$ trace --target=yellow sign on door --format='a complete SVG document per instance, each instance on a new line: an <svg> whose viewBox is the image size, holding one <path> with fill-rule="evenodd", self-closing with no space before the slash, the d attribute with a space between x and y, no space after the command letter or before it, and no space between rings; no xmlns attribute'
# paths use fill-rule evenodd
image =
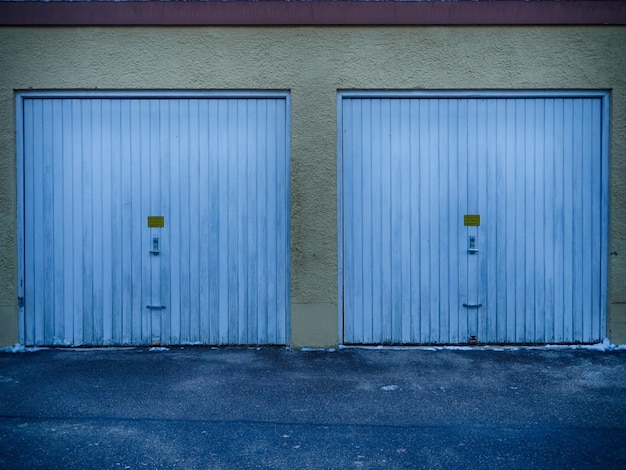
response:
<svg viewBox="0 0 626 470"><path fill-rule="evenodd" d="M148 216L147 219L147 224L149 228L160 228L164 227L164 216Z"/></svg>
<svg viewBox="0 0 626 470"><path fill-rule="evenodd" d="M464 216L464 225L467 226L480 226L480 215L476 214L467 214L465 215Z"/></svg>

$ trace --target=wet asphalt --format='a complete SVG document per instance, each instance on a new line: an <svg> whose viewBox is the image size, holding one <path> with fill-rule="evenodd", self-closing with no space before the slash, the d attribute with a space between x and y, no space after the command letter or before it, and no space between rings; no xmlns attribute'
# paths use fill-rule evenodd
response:
<svg viewBox="0 0 626 470"><path fill-rule="evenodd" d="M225 349L173 348L163 351L132 349L41 350L36 352L0 353L0 469L222 469L265 468L288 469L417 468L433 469L626 468L626 351L555 350L551 349L493 350L384 350L351 349L301 352L282 349Z"/></svg>

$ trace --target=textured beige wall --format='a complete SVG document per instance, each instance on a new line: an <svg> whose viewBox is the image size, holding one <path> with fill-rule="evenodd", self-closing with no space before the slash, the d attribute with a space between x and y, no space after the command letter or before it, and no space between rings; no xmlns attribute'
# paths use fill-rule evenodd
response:
<svg viewBox="0 0 626 470"><path fill-rule="evenodd" d="M338 89L500 89L591 88L612 90L610 251L619 253L609 259L609 336L614 343L626 343L626 292L626 53L626 27L473 27L451 28L440 27L206 28L141 28L0 28L0 346L17 341L17 266L14 89L289 89L292 94L292 345L297 346L329 346L337 343L336 118L336 93Z"/></svg>

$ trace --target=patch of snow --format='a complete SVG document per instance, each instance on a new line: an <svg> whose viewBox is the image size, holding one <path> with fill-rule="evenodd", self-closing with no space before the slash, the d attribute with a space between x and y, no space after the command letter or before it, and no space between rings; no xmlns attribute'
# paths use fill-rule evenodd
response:
<svg viewBox="0 0 626 470"><path fill-rule="evenodd" d="M166 347L152 347L148 349L152 352L157 351L167 351L170 349Z"/></svg>
<svg viewBox="0 0 626 470"><path fill-rule="evenodd" d="M391 345L387 346L383 345L373 346L352 346L340 345L339 350L348 349L385 350L409 350L432 351L452 350L453 351L485 351L504 352L524 350L549 350L553 349L560 350L588 350L604 352L607 351L621 351L626 350L626 344L617 345L611 344L607 337L601 343L591 344L555 344L516 346L499 345L495 346L490 345L472 346L455 345L433 346L395 346Z"/></svg>
<svg viewBox="0 0 626 470"><path fill-rule="evenodd" d="M26 347L21 344L17 343L13 346L2 348L0 348L0 352L18 353L31 352L35 352L48 349L49 348L35 347Z"/></svg>
<svg viewBox="0 0 626 470"><path fill-rule="evenodd" d="M613 345L607 337L601 343L591 344L560 345L551 345L528 347L531 349L541 349L545 348L550 349L559 349L582 350L588 350L604 352L609 351L626 350L626 345Z"/></svg>
<svg viewBox="0 0 626 470"><path fill-rule="evenodd" d="M383 386L382 385L381 390L386 391L394 391L399 389L399 386L397 385L386 385L388 386Z"/></svg>
<svg viewBox="0 0 626 470"><path fill-rule="evenodd" d="M611 346L610 341L606 337L603 342L591 345L588 345L586 349L593 350L601 351L605 351L610 350Z"/></svg>

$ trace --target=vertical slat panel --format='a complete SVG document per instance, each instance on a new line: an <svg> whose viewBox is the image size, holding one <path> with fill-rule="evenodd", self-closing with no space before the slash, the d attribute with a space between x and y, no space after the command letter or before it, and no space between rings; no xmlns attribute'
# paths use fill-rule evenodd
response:
<svg viewBox="0 0 626 470"><path fill-rule="evenodd" d="M344 244L346 249L344 260L344 306L347 316L344 323L344 341L353 342L358 336L355 331L358 327L359 321L355 313L354 303L356 287L354 281L356 273L353 263L353 239L354 235L353 224L353 208L354 190L353 186L355 182L353 166L354 162L354 142L358 134L353 125L355 119L353 107L355 100L346 100L343 105L343 113L345 117L345 122L343 144L344 153L351 156L343 161L343 170L344 212L343 210L345 239Z"/></svg>
<svg viewBox="0 0 626 470"><path fill-rule="evenodd" d="M43 258L44 242L43 229L42 224L45 198L42 190L43 184L43 112L41 100L33 100L32 107L32 134L26 133L27 138L32 139L32 153L27 161L32 161L32 171L26 172L31 176L30 182L27 186L27 199L30 192L33 201L32 208L27 205L32 211L32 217L27 217L27 222L30 218L30 231L27 223L27 245L30 249L30 262L28 262L28 249L26 254L27 264L31 269L30 284L31 288L26 290L26 295L36 314L32 316L31 343L36 344L42 344L44 340L44 319L45 312L44 295L44 271L45 267L40 265ZM25 146L28 152L30 142L26 141ZM29 109L27 107L26 111L27 117Z"/></svg>
<svg viewBox="0 0 626 470"><path fill-rule="evenodd" d="M498 184L500 168L498 141L500 126L498 112L499 100L487 100L486 104L487 108L484 127L485 139L485 157L483 167L486 176L485 180L485 213L486 219L482 226L481 246L483 269L486 270L481 299L484 305L482 320L484 324L483 337L497 341L501 334L498 321L498 271L497 261L498 257L497 230L500 223L498 200L501 190Z"/></svg>
<svg viewBox="0 0 626 470"><path fill-rule="evenodd" d="M592 279L593 271L592 245L593 241L592 211L593 195L594 191L592 178L593 172L592 124L590 120L592 116L592 100L583 98L581 110L581 138L582 142L581 149L581 181L580 192L582 201L581 216L577 218L581 229L581 241L579 254L582 258L581 263L582 274L581 319L581 328L580 341L588 342L593 339L591 334L593 318L593 283ZM595 152L598 157L600 152Z"/></svg>
<svg viewBox="0 0 626 470"><path fill-rule="evenodd" d="M477 177L474 184L477 185L473 188L477 196L477 212L481 217L481 224L478 228L477 248L479 249L479 255L468 255L476 259L478 266L477 278L478 282L478 303L483 304L477 311L477 339L479 342L488 340L493 327L489 313L491 301L489 290L489 268L488 263L490 256L489 230L497 225L490 209L490 203L493 198L491 194L490 169L489 133L491 129L489 125L489 113L494 104L492 100L480 99L477 102L477 135L476 139L477 145Z"/></svg>
<svg viewBox="0 0 626 470"><path fill-rule="evenodd" d="M74 244L73 259L73 272L74 290L72 310L73 314L73 328L72 345L80 345L83 341L83 310L84 288L83 265L83 218L84 197L82 193L82 155L84 155L82 130L83 124L83 109L82 100L72 100L72 112L73 119L72 124L73 172L71 180L74 195L72 204L73 222L72 228Z"/></svg>
<svg viewBox="0 0 626 470"><path fill-rule="evenodd" d="M485 99L478 99L476 103L476 169L477 173L474 181L467 182L472 184L472 190L476 195L476 211L481 217L481 224L477 229L477 247L479 251L478 255L469 255L477 264L477 271L475 275L478 282L476 300L482 305L475 313L477 324L476 330L477 334L477 340L481 342L486 341L489 336L490 330L489 306L491 300L488 296L488 263L489 256L488 229L496 224L489 210L489 196L490 188L488 184L489 167L488 136L488 113L490 102Z"/></svg>
<svg viewBox="0 0 626 470"><path fill-rule="evenodd" d="M279 342L278 331L274 315L270 315L269 312L276 312L278 305L278 287L280 283L277 277L278 275L277 263L272 260L277 260L278 250L278 242L279 236L277 223L278 217L278 208L276 202L276 191L269 188L277 188L279 180L277 169L274 159L266 158L267 170L267 204L266 208L269 223L268 228L268 266L267 271L268 287L268 342L273 344ZM274 100L268 100L268 112L270 119L268 130L268 155L276 155L280 145L278 141L278 128L283 126L277 121L278 113L278 103Z"/></svg>
<svg viewBox="0 0 626 470"><path fill-rule="evenodd" d="M392 338L391 325L391 318L393 314L392 305L392 287L391 280L392 276L391 267L392 261L391 250L392 244L391 239L392 235L391 224L391 192L387 189L391 187L391 161L389 157L391 134L391 104L389 99L382 99L381 104L380 119L381 137L380 142L381 168L381 186L383 190L381 196L381 273L382 277L381 282L381 321L380 325L381 331L380 335L382 342L390 342ZM358 203L358 197L354 204Z"/></svg>
<svg viewBox="0 0 626 470"><path fill-rule="evenodd" d="M563 206L563 264L562 271L564 278L563 284L564 288L563 325L563 341L569 342L573 340L574 306L574 298L576 294L572 290L575 278L574 267L576 261L573 256L574 250L574 215L572 211L574 204L574 178L575 168L573 156L576 150L574 143L576 137L574 133L574 125L575 119L574 112L574 99L565 99L563 117L564 123L564 154L563 177L564 187Z"/></svg>
<svg viewBox="0 0 626 470"><path fill-rule="evenodd" d="M238 300L236 294L238 277L236 256L237 252L238 214L237 207L238 189L236 185L237 159L237 150L238 146L236 129L237 121L237 102L231 99L227 101L226 133L227 149L226 176L225 180L227 187L226 199L222 200L225 204L219 209L227 212L227 246L226 250L228 267L226 296L228 307L228 326L227 333L228 343L232 344L236 343L239 328L238 321ZM268 272L268 286L272 281L271 276Z"/></svg>
<svg viewBox="0 0 626 470"><path fill-rule="evenodd" d="M256 268L255 273L256 277L255 302L256 307L257 339L260 345L268 342L268 319L266 281L267 253L266 249L268 218L266 209L267 199L267 175L264 155L267 155L268 142L271 137L269 133L270 118L267 100L261 100L258 107L257 122L257 135L256 146L258 153L255 160L254 183L256 188L255 193L255 200L253 205L256 219L253 251L256 255Z"/></svg>
<svg viewBox="0 0 626 470"><path fill-rule="evenodd" d="M459 179L461 175L460 171L459 151L460 147L458 126L459 112L458 100L450 98L447 102L448 107L446 111L447 117L446 127L447 133L449 162L448 163L448 187L447 206L443 206L448 215L449 245L448 279L449 285L447 303L449 332L441 338L445 342L456 343L460 341L459 332L460 312L460 281L459 276L460 260L465 247L460 235L462 215L458 202L460 197L460 188Z"/></svg>
<svg viewBox="0 0 626 470"><path fill-rule="evenodd" d="M438 113L439 145L438 151L439 161L437 207L434 216L438 218L437 224L439 231L437 238L440 247L434 255L440 260L439 267L439 298L437 308L439 316L437 327L438 334L437 343L450 343L450 311L452 306L450 302L450 275L451 269L449 257L454 248L450 241L455 223L450 220L450 193L452 189L449 185L450 161L450 100L440 100Z"/></svg>
<svg viewBox="0 0 626 470"><path fill-rule="evenodd" d="M110 206L110 223L109 227L110 239L110 284L109 311L104 319L108 323L105 327L105 344L121 344L122 294L123 290L122 283L122 240L121 236L122 224L122 189L121 163L120 159L121 153L120 100L115 99L110 102L109 124L110 128L110 151L109 160L110 176L105 190L111 195Z"/></svg>
<svg viewBox="0 0 626 470"><path fill-rule="evenodd" d="M459 296L457 300L457 336L459 342L465 342L469 335L469 326L467 310L462 307L462 303L468 301L468 268L469 258L467 255L468 242L466 229L461 223L464 214L468 213L467 200L468 167L467 152L467 127L465 124L468 109L467 100L461 100L457 102L458 108L458 112L455 124L457 139L458 156L457 154L458 170L456 181L458 189L458 195L460 203L456 201L456 218L459 229L457 230L458 238L458 292Z"/></svg>
<svg viewBox="0 0 626 470"><path fill-rule="evenodd" d="M429 227L428 238L429 276L431 284L430 298L428 303L429 331L430 342L436 343L440 342L439 333L439 323L440 281L439 277L440 265L439 259L440 233L438 212L440 211L439 188L440 143L439 128L439 100L429 100L428 114L429 118L429 149L428 154L436 158L429 158L429 184L427 216Z"/></svg>
<svg viewBox="0 0 626 470"><path fill-rule="evenodd" d="M513 282L515 287L513 318L515 335L515 342L522 344L525 340L525 308L526 304L525 291L525 267L526 263L525 252L525 215L526 197L524 189L524 181L526 177L525 138L525 99L514 99L515 115L514 152L506 157L513 158L515 169L514 198L515 202L514 217L514 230L513 236L515 241L514 256L511 260L514 274Z"/></svg>
<svg viewBox="0 0 626 470"><path fill-rule="evenodd" d="M478 121L478 100L469 98L467 108L467 117L465 125L467 126L467 152L466 156L467 166L467 171L466 196L466 214L480 214L478 180L480 155L478 145L478 136L480 127ZM467 255L467 304L476 304L481 302L480 296L479 261L480 256L474 255ZM482 312L475 308L467 308L463 315L467 315L468 332L465 341L471 336L478 336L478 315ZM475 236L478 248L481 240L479 228L475 226L466 226L464 245L467 249L470 236Z"/></svg>
<svg viewBox="0 0 626 470"><path fill-rule="evenodd" d="M53 103L49 100L45 100L42 105L43 111L42 150L41 148L43 164L42 186L44 202L47 206L43 213L42 225L43 251L40 255L43 260L43 279L44 329L43 333L44 341L48 344L54 344L54 228L53 221L56 213L60 213L62 209L55 206L61 202L59 200L55 205L54 190L54 155L49 149L53 149L54 143L52 126L45 124L53 122Z"/></svg>
<svg viewBox="0 0 626 470"><path fill-rule="evenodd" d="M371 141L373 133L372 126L372 102L357 102L353 103L354 115L352 121L352 129L360 124L358 133L352 134L355 138L352 149L362 156L354 165L360 165L363 183L360 187L359 194L355 192L355 206L359 208L360 218L355 211L353 219L352 231L353 235L367 227L371 227L374 219L372 213L374 205L372 188L373 171L372 167L373 153ZM361 265L362 275L361 282L354 281L354 294L352 304L354 305L355 321L358 325L358 337L363 338L363 342L371 342L374 335L373 316L374 305L373 301L374 289L372 282L374 276L372 271L373 251L373 232L365 230L359 238L361 247L361 253L356 253L354 259L354 266ZM355 190L359 187L359 182L354 181ZM355 314L359 311L363 312L359 316ZM359 272L357 267L355 272Z"/></svg>
<svg viewBox="0 0 626 470"><path fill-rule="evenodd" d="M82 128L81 132L82 142L82 155L89 156L82 161L82 169L81 192L83 200L82 241L82 251L83 255L82 266L83 289L82 316L82 334L78 344L92 344L94 340L93 309L93 280L94 276L93 243L93 188L94 184L93 171L93 159L89 157L94 154L93 119L93 107L90 100L81 100Z"/></svg>
<svg viewBox="0 0 626 470"><path fill-rule="evenodd" d="M229 252L229 225L228 212L222 208L227 205L229 197L228 167L230 156L227 152L228 146L228 129L229 109L228 102L225 100L219 102L218 121L218 131L216 137L218 141L219 204L218 208L219 220L219 260L218 264L219 286L219 343L224 344L228 344L229 340L229 300L228 296L230 279L229 278L228 254Z"/></svg>
<svg viewBox="0 0 626 470"><path fill-rule="evenodd" d="M583 130L582 99L575 99L573 105L572 125L573 145L572 161L570 162L572 174L572 210L568 211L572 216L572 242L570 255L572 259L573 271L573 284L571 289L573 300L572 324L570 341L581 340L583 332L583 322L582 313L584 292L583 287L583 261L581 248L584 243L582 226L583 218L583 194L586 188L582 187L583 179Z"/></svg>
<svg viewBox="0 0 626 470"><path fill-rule="evenodd" d="M555 292L557 281L557 274L555 270L555 249L556 219L555 214L556 186L555 174L557 155L556 148L555 99L545 99L545 117L544 121L545 139L543 150L544 180L545 201L543 225L544 243L544 256L545 263L543 287L545 293L544 316L543 323L545 332L544 339L547 343L556 341L555 330ZM542 283L538 278L537 283Z"/></svg>
<svg viewBox="0 0 626 470"><path fill-rule="evenodd" d="M545 131L546 127L545 120L545 100L539 99L534 101L535 107L534 112L531 118L534 125L534 170L531 176L535 187L534 196L534 215L533 219L534 229L531 233L535 248L531 258L534 264L533 268L529 274L534 293L533 317L534 327L531 333L532 342L545 342L545 288L548 283L546 277L546 267L547 261L544 246L544 236L547 229L547 222L545 216L545 208L547 204L545 195L547 184L545 178L545 162L552 157L544 153L546 136Z"/></svg>
<svg viewBox="0 0 626 470"><path fill-rule="evenodd" d="M373 337L385 338L391 335L390 327L391 323L390 314L391 301L389 295L391 288L388 265L391 261L383 240L389 240L391 229L389 199L379 192L374 194L377 212L374 218L378 220L373 242L374 258L373 265L381 281L375 290L372 317L361 320L364 306L360 298L360 292L363 288L361 274L355 275L353 282L355 287L353 303L355 310L354 314L359 328L354 329L359 338L363 338L362 332L367 332L371 329ZM373 143L372 160L377 159L375 171L379 173L372 178L374 187L382 188L390 178L390 168L391 162L388 156L391 133L389 101L377 100L372 104L369 114L362 101L354 101L354 122L353 127L360 132L354 143L355 155L363 154L368 143L367 135L371 133L374 137ZM363 267L363 249L358 232L363 229L359 215L363 212L361 195L356 192L357 186L361 194L369 190L355 181L351 184L355 187L353 226L355 240L353 245L360 248L353 253L353 265ZM362 170L362 165L355 161L352 168Z"/></svg>
<svg viewBox="0 0 626 470"><path fill-rule="evenodd" d="M410 195L406 205L410 209L411 243L409 260L411 273L410 282L411 286L410 291L411 334L409 341L415 341L421 337L420 310L421 287L420 258L420 228L421 224L418 204L420 191L420 175L422 167L422 160L419 152L420 144L419 121L419 102L415 100L409 100L409 128L408 133L410 158L408 171L410 183ZM375 276L372 281L374 285L378 284ZM376 163L374 161L371 166L375 167Z"/></svg>
<svg viewBox="0 0 626 470"><path fill-rule="evenodd" d="M602 216L603 212L603 192L602 188L604 157L602 153L602 140L601 125L597 124L602 122L602 102L599 98L592 101L591 113L588 117L591 129L589 162L591 169L592 186L591 193L591 227L595 227L590 238L591 249L590 256L593 261L591 271L591 310L592 322L589 340L593 341L597 338L602 338L603 312L602 300L605 293L602 283L602 279L605 274L603 256L606 256L607 247L604 242L604 228Z"/></svg>
<svg viewBox="0 0 626 470"><path fill-rule="evenodd" d="M402 165L403 153L408 152L411 156L410 137L410 100L401 100L397 125L399 129L399 144L396 158L399 162L398 167L400 181L399 182L400 191L398 203L401 209L400 217L401 233L401 245L396 255L399 259L401 274L401 282L399 288L400 307L402 314L401 319L398 323L398 341L402 343L411 343L411 322L412 316L411 293L411 285L412 281L410 260L411 256L412 235L411 216L411 166L413 158ZM364 197L364 214L369 213L369 207ZM371 282L371 270L370 277L367 281ZM367 178L367 169L364 173ZM365 228L368 225L364 223Z"/></svg>
<svg viewBox="0 0 626 470"><path fill-rule="evenodd" d="M371 318L366 317L366 330L369 334L365 338L368 342L381 341L382 335L384 318L383 313L385 307L383 293L385 284L381 281L383 274L383 226L385 219L382 194L383 182L383 167L384 163L383 152L383 128L381 119L382 107L382 100L375 99L371 101L369 113L365 114L367 125L365 129L372 136L364 142L364 148L370 141L372 150L370 155L372 172L371 182L372 204L372 220L373 224L371 261L372 281L371 307L372 314ZM353 100L353 107L361 105L360 101ZM354 311L353 315L358 317L358 312ZM344 172L349 179L349 173Z"/></svg>
<svg viewBox="0 0 626 470"><path fill-rule="evenodd" d="M177 99L170 102L169 111L171 121L170 128L173 135L169 141L170 164L169 179L169 207L170 207L168 232L170 237L169 249L170 269L170 301L168 305L170 312L169 324L170 334L170 343L175 344L181 343L185 335L181 331L181 316L183 311L181 303L182 289L181 271L184 267L182 260L182 239L184 232L184 219L180 217L182 213L181 206L185 204L181 200L182 186L179 181L184 177L181 173L181 161L183 157L181 148L183 140L186 140L184 135L185 129L182 123L181 104Z"/></svg>
<svg viewBox="0 0 626 470"><path fill-rule="evenodd" d="M219 222L219 200L220 192L219 155L218 101L214 100L208 100L208 109L207 131L208 139L208 177L207 188L209 192L208 211L209 221L207 269L209 277L209 298L208 302L209 328L208 339L209 344L219 344L220 312L219 297L219 271L218 264L220 255Z"/></svg>
<svg viewBox="0 0 626 470"><path fill-rule="evenodd" d="M112 344L113 322L113 278L114 268L113 263L117 263L119 259L119 252L116 258L113 244L112 231L117 230L113 213L113 206L117 203L120 193L120 188L112 186L112 171L118 153L112 150L117 141L113 137L113 113L111 100L102 100L101 150L102 172L102 183L100 197L102 204L102 214L100 222L102 236L101 255L102 288L101 331L101 344Z"/></svg>
<svg viewBox="0 0 626 470"><path fill-rule="evenodd" d="M519 280L524 286L524 306L522 311L523 319L523 342L533 342L535 327L535 301L534 278L540 274L535 272L535 246L534 226L535 222L534 205L537 198L534 166L537 156L534 152L535 128L534 114L535 100L524 100L524 122L522 128L523 135L519 137L523 142L523 152L520 156L524 162L523 182L524 188L524 209L523 216L524 229L521 233L523 238L518 243L523 247L525 252L523 278Z"/></svg>
<svg viewBox="0 0 626 470"><path fill-rule="evenodd" d="M24 207L24 268L26 281L24 287L24 295L28 302L25 306L22 332L25 344L29 346L35 344L35 314L38 310L35 301L36 283L34 277L35 271L34 267L35 259L34 242L35 238L34 231L35 209L36 204L34 190L35 185L34 173L37 166L34 158L35 112L33 100L23 100L23 148L24 154L22 159L23 163L24 191L23 199Z"/></svg>
<svg viewBox="0 0 626 470"><path fill-rule="evenodd" d="M146 345L151 344L152 317L155 313L146 307L156 303L153 296L152 275L153 262L151 258L146 259L146 255L151 249L151 233L146 228L146 216L152 215L151 206L151 196L152 180L151 167L150 110L151 104L149 99L142 99L139 103L139 152L132 157L138 159L139 165L140 209L141 217L139 229L137 235L141 240L140 249L137 253L137 258L141 266L141 309L135 312L139 315L140 343Z"/></svg>
<svg viewBox="0 0 626 470"><path fill-rule="evenodd" d="M74 343L74 315L73 306L77 287L75 283L76 276L74 259L76 255L78 240L74 240L74 230L75 220L74 215L75 185L73 178L76 159L76 153L73 136L74 130L74 119L71 100L62 100L62 128L63 150L62 164L63 182L63 204L64 210L63 217L59 222L63 227L63 258L62 265L64 286L62 309L58 313L64 316L63 325L63 331L61 335L63 345L70 345Z"/></svg>
<svg viewBox="0 0 626 470"><path fill-rule="evenodd" d="M237 161L236 173L232 176L235 182L239 199L237 203L237 214L238 225L236 234L237 246L237 251L234 255L236 259L237 273L237 291L232 293L237 297L238 324L237 344L250 344L247 332L248 323L247 319L248 305L246 293L247 289L247 252L246 248L247 240L247 213L248 193L246 180L248 148L246 123L248 115L247 102L239 99L237 103L236 134L236 140L238 144L236 163Z"/></svg>
<svg viewBox="0 0 626 470"><path fill-rule="evenodd" d="M430 193L430 159L423 159L422 155L428 155L430 144L430 137L428 132L429 112L429 103L421 100L417 112L419 143L418 151L420 156L418 160L420 164L419 179L419 197L416 210L418 214L419 226L419 248L418 257L420 261L419 266L420 294L416 308L419 312L420 334L419 342L426 343L431 342L430 331L430 293L431 289L429 241L430 232L429 207L429 199L423 195Z"/></svg>
<svg viewBox="0 0 626 470"><path fill-rule="evenodd" d="M489 302L490 306L495 307L496 342L507 342L508 338L507 323L508 318L506 314L507 308L507 269L502 269L501 262L507 267L507 220L508 214L506 185L500 182L506 181L508 173L508 163L505 157L507 148L507 119L508 101L503 99L498 99L495 104L496 110L495 122L492 127L495 133L496 147L495 162L496 168L496 179L495 194L497 215L495 219L496 227L493 242L497 248L489 253L495 253L493 261L496 271L496 289L494 293L495 298L490 298Z"/></svg>
<svg viewBox="0 0 626 470"><path fill-rule="evenodd" d="M133 268L135 264L134 259L134 250L135 238L133 230L136 222L133 217L134 202L133 197L134 189L136 185L132 184L132 174L133 164L131 156L132 143L131 138L132 133L131 108L131 100L123 100L120 104L120 140L121 180L122 214L121 221L122 265L121 269L122 283L122 309L120 313L121 318L119 322L121 327L121 344L127 345L132 344L133 334L133 313L137 279L134 278Z"/></svg>
<svg viewBox="0 0 626 470"><path fill-rule="evenodd" d="M91 344L102 345L102 323L103 295L102 291L103 277L102 256L103 244L102 223L103 218L102 165L103 155L102 148L103 144L102 127L102 100L94 100L90 103L92 108L91 125L91 161L92 165L91 172L91 187L88 189L91 193L92 212L89 220L91 232L91 261L92 265L91 290L91 307L86 312L91 324L91 333L87 341Z"/></svg>
<svg viewBox="0 0 626 470"><path fill-rule="evenodd" d="M555 279L554 302L554 342L561 342L566 341L564 324L566 308L566 297L567 290L564 277L571 275L571 266L569 272L565 271L565 228L564 224L565 202L565 167L566 143L565 120L566 113L565 100L555 100L555 114L554 118L555 130L555 146L554 159L555 163L554 174L554 247L554 265Z"/></svg>
<svg viewBox="0 0 626 470"><path fill-rule="evenodd" d="M164 230L160 228L146 228L148 215L162 215L161 201L160 174L159 104L160 100L147 100L146 130L147 134L146 151L144 163L148 168L147 172L150 184L144 189L147 199L145 208L144 225L142 235L146 242L146 246L143 256L149 266L149 279L146 283L149 287L150 293L149 298L149 304L156 306L163 306L160 287L161 283L160 274L162 261L159 255L149 255L149 251L153 249L153 238L159 238L159 250L162 244L162 237ZM160 344L162 308L150 309L144 308L146 330L144 332L144 339L147 344Z"/></svg>
<svg viewBox="0 0 626 470"><path fill-rule="evenodd" d="M244 160L245 172L241 175L246 191L246 208L244 219L245 232L243 241L246 264L246 269L244 273L246 289L246 307L245 312L246 324L245 329L247 344L258 344L259 336L258 308L257 301L258 252L255 238L257 233L257 220L256 195L258 190L256 178L258 157L258 150L259 120L258 113L259 105L258 100L249 100L246 116L243 116L245 133L243 137L245 141L246 153Z"/></svg>
<svg viewBox="0 0 626 470"><path fill-rule="evenodd" d="M159 200L158 215L163 215L165 226L161 229L157 229L160 240L160 252L158 256L159 274L159 294L160 302L165 308L160 311L160 344L172 344L172 322L174 315L178 313L177 309L173 308L172 301L172 280L171 276L173 259L171 255L173 241L172 232L174 228L172 224L171 195L172 188L170 171L172 163L172 145L176 143L179 137L175 127L177 122L172 114L171 107L174 100L158 100L158 155L154 155L156 165L158 169L158 184Z"/></svg>
<svg viewBox="0 0 626 470"><path fill-rule="evenodd" d="M64 162L63 157L64 150L62 102L58 100L52 100L52 120L51 124L53 141L52 146L52 186L54 206L54 217L52 241L53 263L51 269L53 278L52 305L52 310L54 318L53 333L50 339L53 344L62 344L64 331L64 300L66 279L63 267L65 254L64 249L64 221L66 209L64 194L65 175L63 169Z"/></svg>
<svg viewBox="0 0 626 470"><path fill-rule="evenodd" d="M204 235L200 229L205 210L205 203L200 197L200 160L200 131L199 127L200 121L200 109L198 100L192 99L189 103L188 139L189 144L187 154L188 174L187 178L189 191L188 208L189 206L188 218L183 226L188 233L189 259L189 304L186 316L188 317L187 324L188 331L185 339L191 343L200 343L201 293L201 239Z"/></svg>
<svg viewBox="0 0 626 470"><path fill-rule="evenodd" d="M514 184L515 178L515 162L508 158L515 150L515 102L511 100L505 100L504 107L504 146L501 158L504 169L503 181L505 197L501 204L503 208L503 221L501 235L498 236L497 243L505 247L503 256L499 261L506 266L503 276L504 301L500 311L505 331L504 342L515 342L515 277L514 273L515 253L515 188Z"/></svg>
<svg viewBox="0 0 626 470"><path fill-rule="evenodd" d="M457 301L458 323L458 336L459 342L466 342L470 334L470 326L468 310L462 307L462 303L470 303L476 300L469 297L470 260L467 255L468 241L468 230L462 224L464 214L472 213L469 205L468 184L470 167L469 158L469 130L467 124L469 112L469 100L459 100L458 105L458 118L456 123L458 148L458 176L457 183L459 195L456 218L459 227L459 241L457 246L459 251L458 265L459 275L459 297Z"/></svg>
<svg viewBox="0 0 626 470"><path fill-rule="evenodd" d="M390 158L390 182L392 190L390 194L390 239L391 245L390 249L391 261L390 265L391 301L391 312L388 329L391 342L398 343L402 342L402 318L403 314L402 307L402 266L403 262L402 241L402 185L401 177L403 168L403 146L402 137L399 132L401 119L400 112L401 100L391 100L390 105L390 146L389 150ZM361 203L360 218L361 222L364 209ZM361 191L360 200L363 201L363 191ZM361 224L360 231L364 229Z"/></svg>
<svg viewBox="0 0 626 470"><path fill-rule="evenodd" d="M199 331L197 337L197 341L202 344L210 344L210 322L211 318L210 303L210 284L211 280L210 241L211 234L210 219L210 199L209 144L211 138L209 114L209 100L199 100L198 107L198 184L199 222L198 226L199 232L198 236L199 288Z"/></svg>
<svg viewBox="0 0 626 470"><path fill-rule="evenodd" d="M141 103L138 99L130 102L130 131L128 137L130 144L128 157L130 161L130 184L132 185L131 202L133 209L131 216L131 280L132 284L131 319L131 325L130 338L131 344L143 344L142 331L142 319L145 315L146 304L150 301L145 296L142 254L145 248L142 235L144 231L144 219L146 215L143 209L142 198L142 187L141 134L142 128Z"/></svg>
<svg viewBox="0 0 626 470"><path fill-rule="evenodd" d="M190 336L190 314L192 291L191 272L192 255L190 249L191 232L189 228L190 218L192 214L191 207L190 182L191 168L190 148L191 144L190 137L190 100L182 99L179 106L179 130L181 138L179 142L179 179L172 181L178 186L179 194L177 209L179 216L178 225L179 265L179 306L180 312L178 317L174 319L180 328L178 340L182 343L190 343L192 340Z"/></svg>

